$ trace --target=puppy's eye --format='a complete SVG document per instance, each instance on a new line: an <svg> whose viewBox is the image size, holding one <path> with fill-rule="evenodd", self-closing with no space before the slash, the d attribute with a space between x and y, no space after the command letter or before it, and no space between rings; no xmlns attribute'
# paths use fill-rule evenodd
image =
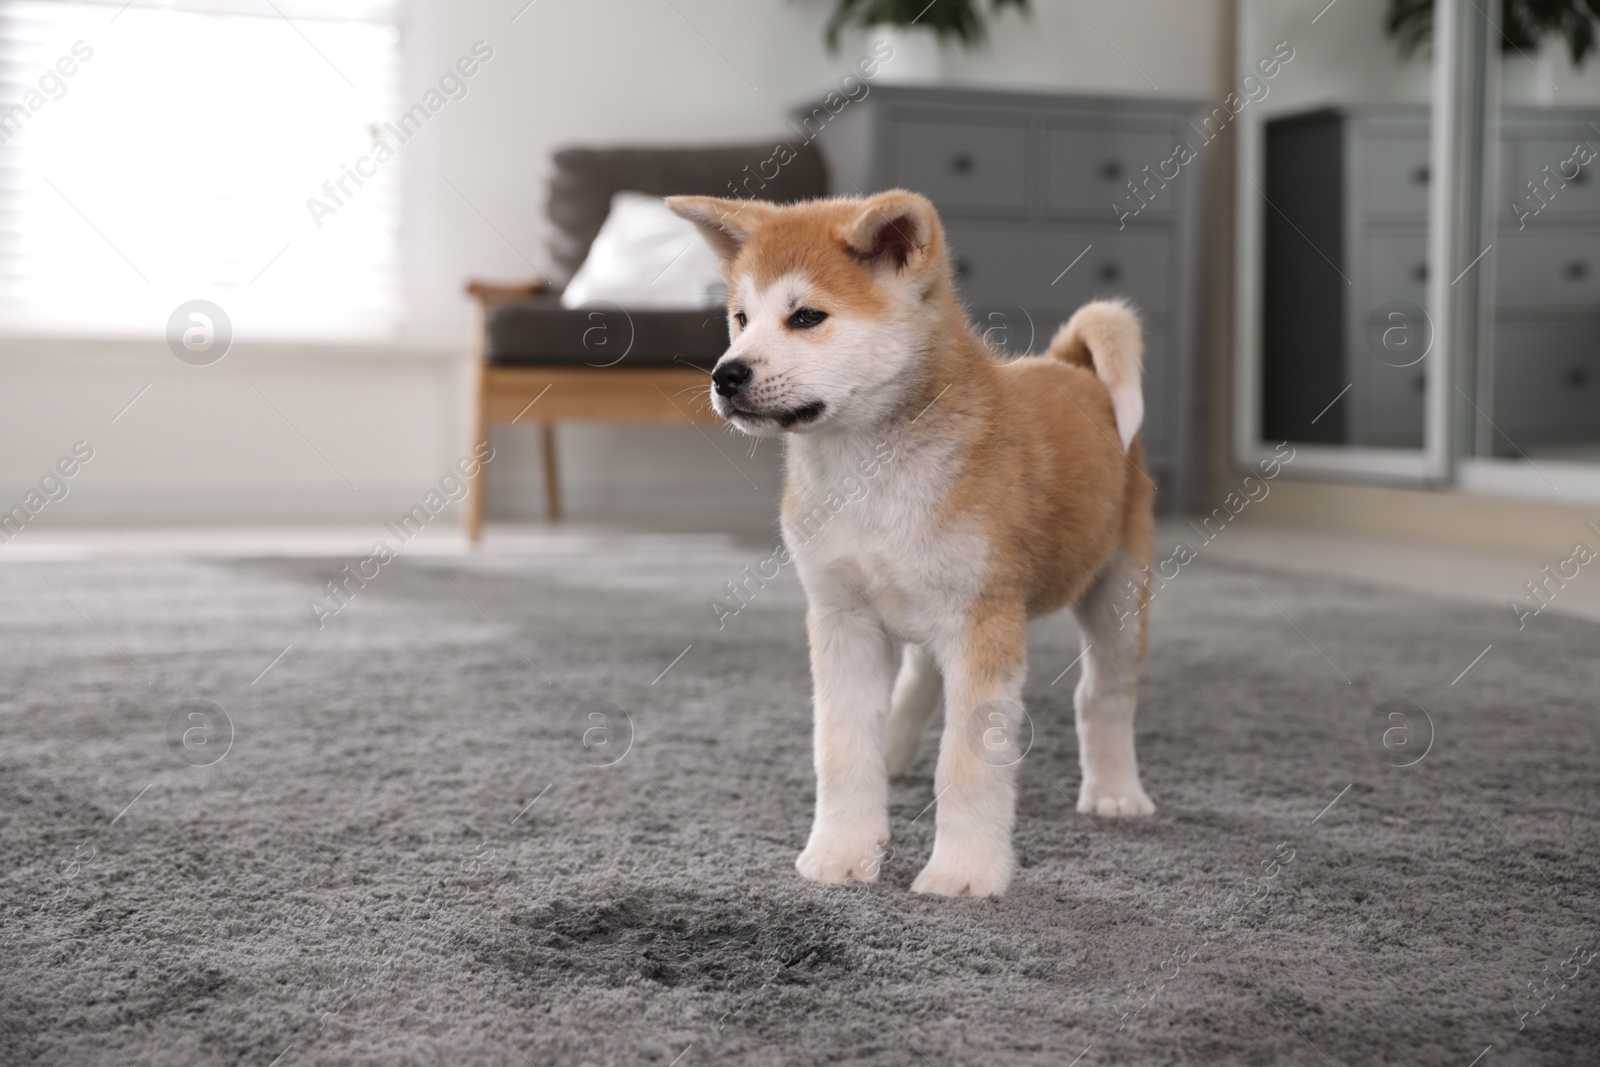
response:
<svg viewBox="0 0 1600 1067"><path fill-rule="evenodd" d="M739 327L742 329L747 326L747 316L742 310L734 313L734 318Z"/></svg>
<svg viewBox="0 0 1600 1067"><path fill-rule="evenodd" d="M803 329L817 326L828 317L827 313L811 307L802 307L793 313L788 320L789 327Z"/></svg>

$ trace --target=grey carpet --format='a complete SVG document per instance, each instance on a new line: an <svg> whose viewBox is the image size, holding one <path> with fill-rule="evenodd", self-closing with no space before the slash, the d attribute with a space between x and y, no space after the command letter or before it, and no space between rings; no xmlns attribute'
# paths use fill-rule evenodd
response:
<svg viewBox="0 0 1600 1067"><path fill-rule="evenodd" d="M1157 598L1139 722L1145 783L1161 810L1147 821L1090 821L1075 812L1076 756L1070 706L1076 636L1065 619L1035 626L1028 694L1038 735L1020 773L1019 876L1003 900L923 900L907 888L931 846L932 748L892 795L896 852L879 887L818 888L793 873L812 798L802 598L787 575L718 630L707 602L764 551L713 537L557 539L535 554L396 559L319 633L304 603L342 560L17 562L0 569L0 895L0 1063L93 1064L921 1064L1472 1064L1597 1063L1597 627L1545 612L1518 633L1510 608L1466 606L1337 581L1195 561ZM1423 760L1390 767L1368 743L1369 720L1398 699L1426 708L1437 733ZM620 763L589 767L573 715L591 700L627 709L635 736ZM232 749L206 767L216 748L168 743L172 712L195 698L215 701L233 722Z"/></svg>

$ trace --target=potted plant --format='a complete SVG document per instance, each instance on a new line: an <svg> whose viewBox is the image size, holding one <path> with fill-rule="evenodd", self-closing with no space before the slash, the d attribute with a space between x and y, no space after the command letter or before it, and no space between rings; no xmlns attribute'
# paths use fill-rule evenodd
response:
<svg viewBox="0 0 1600 1067"><path fill-rule="evenodd" d="M1564 40L1575 68L1581 68L1600 43L1596 28L1600 20L1600 0L1500 0L1493 24L1500 34L1507 96L1552 102L1553 85L1548 71L1540 69L1540 51L1550 39ZM1385 22L1386 31L1398 42L1402 56L1409 56L1431 44L1434 28L1434 0L1392 0Z"/></svg>
<svg viewBox="0 0 1600 1067"><path fill-rule="evenodd" d="M880 82L926 82L938 80L942 70L941 46L950 41L969 48L981 43L988 35L983 0L839 0L825 26L824 36L830 52L837 52L842 31L854 27L867 31L869 52L883 41L892 49L892 58L883 64ZM989 16L1010 5L1025 14L1030 11L1029 0L989 0Z"/></svg>

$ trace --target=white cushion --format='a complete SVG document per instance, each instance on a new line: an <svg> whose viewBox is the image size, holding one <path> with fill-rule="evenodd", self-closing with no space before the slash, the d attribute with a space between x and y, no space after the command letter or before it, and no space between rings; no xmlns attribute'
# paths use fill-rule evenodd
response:
<svg viewBox="0 0 1600 1067"><path fill-rule="evenodd" d="M672 213L662 198L624 190L613 195L609 213L583 263L561 295L562 307L576 308L599 301L611 302L625 309L702 309L721 306L726 301L726 289L714 255L692 223Z"/></svg>

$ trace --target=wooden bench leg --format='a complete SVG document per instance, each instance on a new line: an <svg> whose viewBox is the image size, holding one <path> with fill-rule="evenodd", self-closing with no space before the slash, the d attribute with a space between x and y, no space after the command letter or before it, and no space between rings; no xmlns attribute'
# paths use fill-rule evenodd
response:
<svg viewBox="0 0 1600 1067"><path fill-rule="evenodd" d="M465 502L464 515L465 535L469 543L475 544L480 540L484 518L487 483L485 464L479 463L475 472L468 480L468 495ZM476 434L473 440L473 449L488 440L488 421L486 415L487 398L480 370L478 383L475 421Z"/></svg>
<svg viewBox="0 0 1600 1067"><path fill-rule="evenodd" d="M484 513L484 498L486 486L486 476L480 464L480 469L469 482L470 487L465 509L465 536L470 543L477 543L481 537Z"/></svg>
<svg viewBox="0 0 1600 1067"><path fill-rule="evenodd" d="M561 496L557 462L555 428L552 422L541 422L541 445L548 521L559 522L562 518Z"/></svg>

